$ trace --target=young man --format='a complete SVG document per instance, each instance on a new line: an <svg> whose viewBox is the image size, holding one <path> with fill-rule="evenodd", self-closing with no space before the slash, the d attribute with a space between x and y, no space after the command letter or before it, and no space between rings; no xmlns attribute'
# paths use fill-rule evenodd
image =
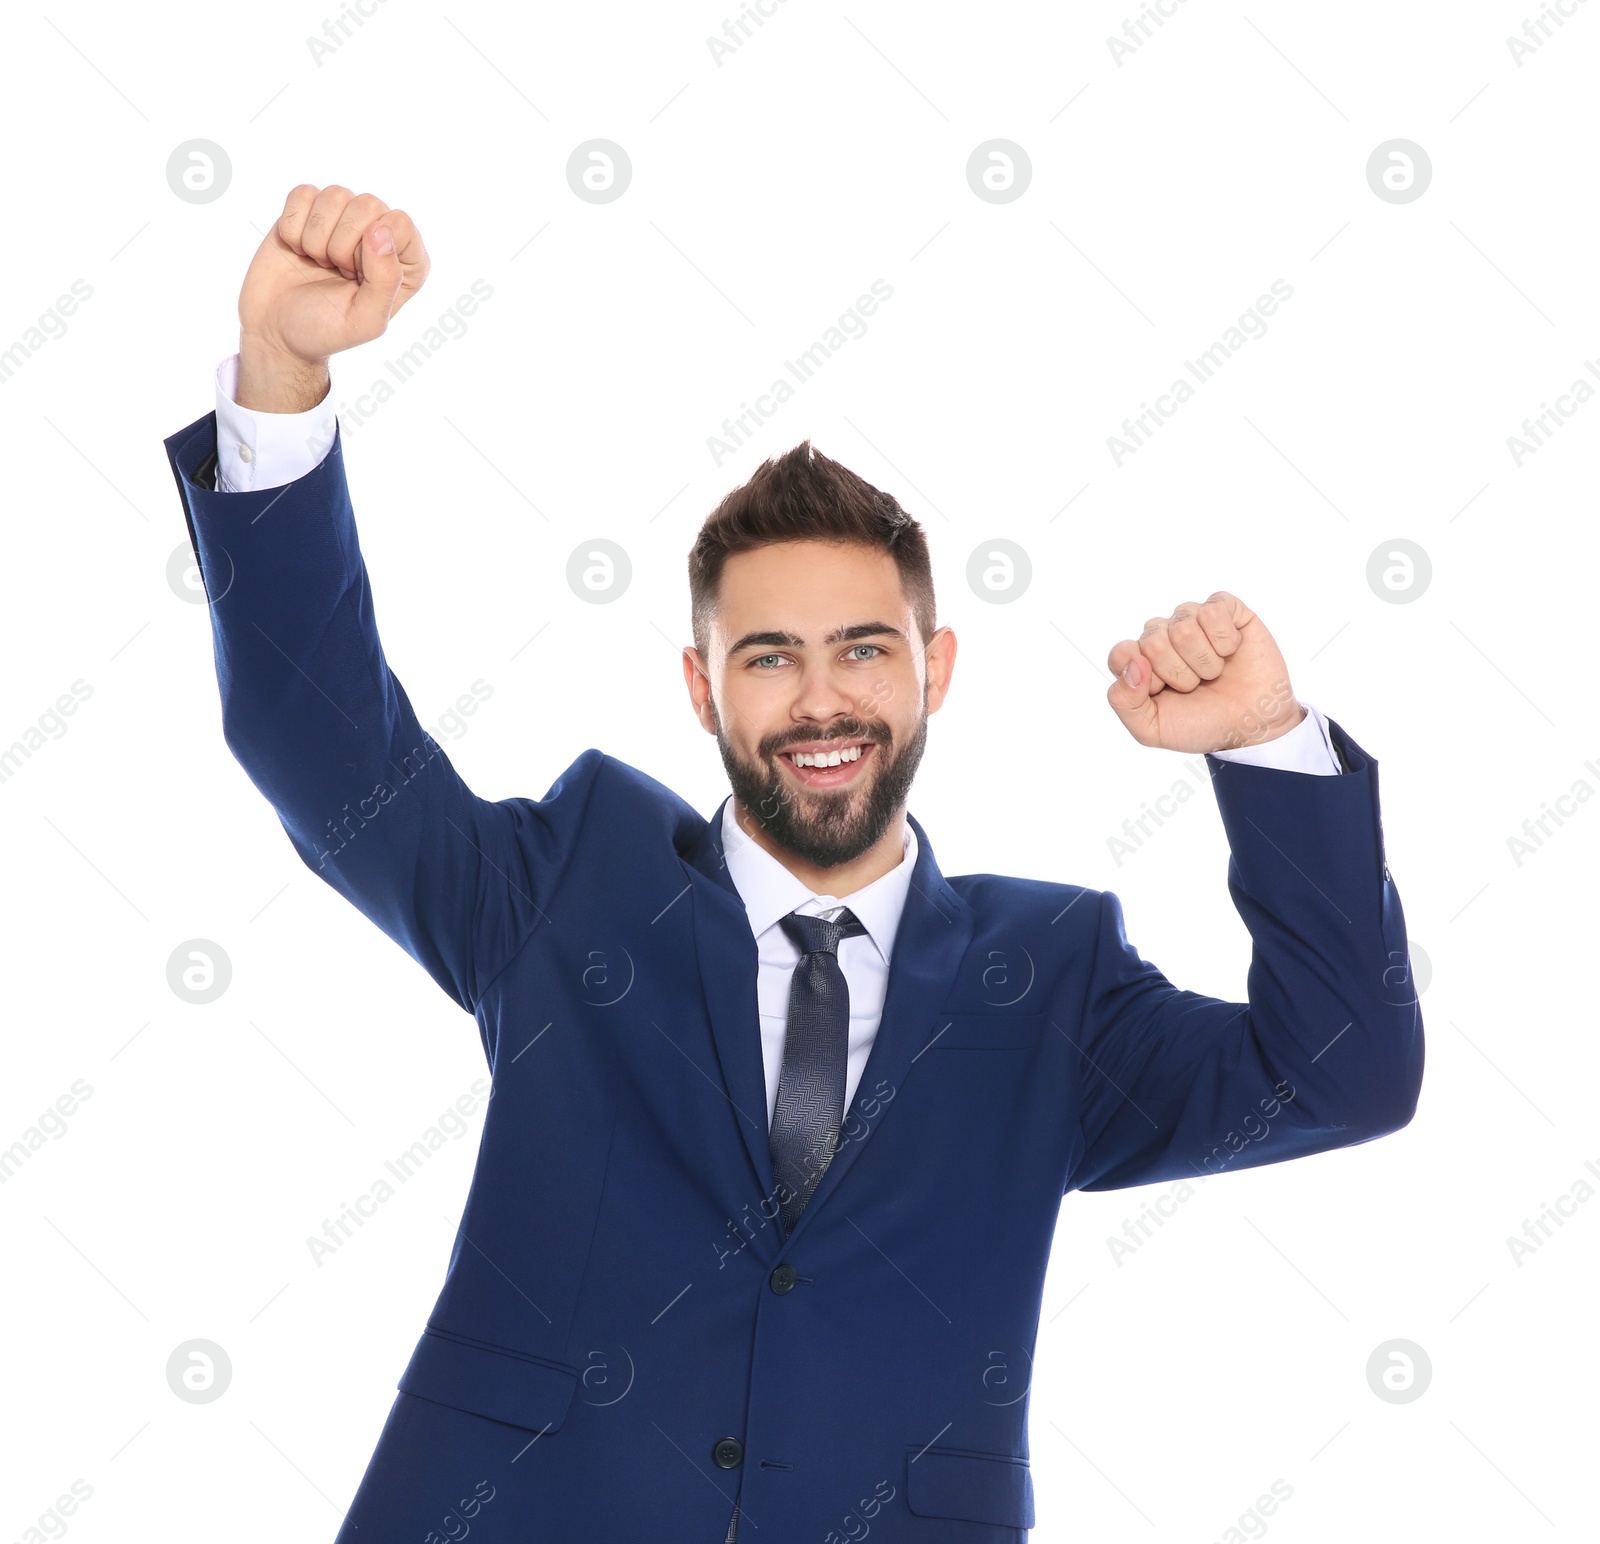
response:
<svg viewBox="0 0 1600 1544"><path fill-rule="evenodd" d="M1416 1109L1424 1052L1400 902L1383 857L1376 764L1339 727L1295 701L1281 654L1260 618L1230 593L1183 605L1110 650L1110 704L1140 744L1207 754L1232 854L1228 887L1255 944L1247 1004L1180 991L1128 944L1116 896L1061 883L943 874L905 799L951 678L957 643L936 619L925 539L896 501L804 445L765 465L707 519L689 559L694 641L682 658L692 708L721 751L733 792L709 821L641 770L585 749L541 799L480 800L421 726L382 653L329 398L328 357L377 336L424 281L429 263L413 222L371 196L297 187L244 280L240 353L219 370L218 409L166 441L211 607L225 737L309 867L401 944L478 1024L494 1087L457 1249L338 1541L480 1540L812 1544L855 1538L970 1544L1020 1540L1034 1518L1024 1398L991 1387L995 1358L1031 1355L1054 1225L1063 1194L1213 1175L1369 1140L1406 1125Z"/></svg>

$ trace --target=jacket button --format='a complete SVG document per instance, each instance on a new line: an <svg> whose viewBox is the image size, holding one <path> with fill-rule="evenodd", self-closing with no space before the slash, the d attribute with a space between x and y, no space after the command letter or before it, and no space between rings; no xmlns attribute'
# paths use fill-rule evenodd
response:
<svg viewBox="0 0 1600 1544"><path fill-rule="evenodd" d="M797 1272L791 1264L783 1263L774 1269L769 1279L770 1288L775 1293L781 1295L791 1291L797 1280Z"/></svg>
<svg viewBox="0 0 1600 1544"><path fill-rule="evenodd" d="M734 1469L741 1463L744 1450L741 1442L735 1437L724 1437L715 1444L712 1453L713 1462L721 1469Z"/></svg>

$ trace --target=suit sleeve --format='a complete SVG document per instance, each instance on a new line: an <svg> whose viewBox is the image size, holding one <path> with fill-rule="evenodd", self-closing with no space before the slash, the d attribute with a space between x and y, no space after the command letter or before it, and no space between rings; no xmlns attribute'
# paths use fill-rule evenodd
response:
<svg viewBox="0 0 1600 1544"><path fill-rule="evenodd" d="M1384 857L1376 763L1330 721L1344 774L1321 776L1207 758L1230 847L1228 891L1253 940L1245 1003L1228 1002L1177 988L1128 942L1117 897L1104 893L1079 1030L1079 1149L1066 1189L1100 1190L1217 1175L1375 1139L1405 1126L1415 1113L1424 1065L1423 1025L1411 975L1404 914Z"/></svg>
<svg viewBox="0 0 1600 1544"><path fill-rule="evenodd" d="M585 751L540 801L517 799L492 803L474 794L417 718L381 647L370 585L358 542L339 438L317 467L284 487L222 494L212 489L218 430L213 412L165 441L209 603L225 742L259 791L268 799L303 863L402 946L463 1009L474 1011L484 988L527 940L571 854L601 755Z"/></svg>

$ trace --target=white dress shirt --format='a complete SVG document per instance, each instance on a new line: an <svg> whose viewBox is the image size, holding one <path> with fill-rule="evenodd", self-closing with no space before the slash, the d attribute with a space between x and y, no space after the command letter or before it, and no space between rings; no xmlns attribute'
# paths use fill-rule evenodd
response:
<svg viewBox="0 0 1600 1544"><path fill-rule="evenodd" d="M757 988L769 1127L775 1107L786 1035L789 989L801 951L778 923L789 911L818 916L846 904L867 932L840 941L837 958L848 989L850 1007L845 1110L850 1108L880 1022L893 948L918 853L916 835L906 823L902 859L896 867L848 896L817 895L742 831L734 817L731 797L723 809L722 836L729 874L743 900L758 949ZM294 415L242 409L236 402L238 355L220 362L216 372L217 492L261 491L297 480L318 466L333 445L336 427L330 392L315 408ZM1294 729L1264 744L1212 753L1222 760L1321 775L1340 773L1324 715L1312 705L1301 703L1306 715Z"/></svg>
<svg viewBox="0 0 1600 1544"><path fill-rule="evenodd" d="M908 821L903 826L903 855L897 866L847 897L816 894L741 829L734 815L734 799L725 803L721 834L728 872L744 902L758 951L757 988L769 1127L775 1108L785 1042L790 985L802 952L779 923L790 911L817 917L845 904L867 932L839 940L837 955L849 996L849 1032L844 1110L850 1106L878 1028L886 993L890 959L918 853L918 841Z"/></svg>
<svg viewBox="0 0 1600 1544"><path fill-rule="evenodd" d="M321 463L334 443L336 426L331 390L317 406L303 413L276 413L244 409L234 400L240 358L236 353L220 363L216 369L217 459L216 492L250 492L277 487L299 479Z"/></svg>

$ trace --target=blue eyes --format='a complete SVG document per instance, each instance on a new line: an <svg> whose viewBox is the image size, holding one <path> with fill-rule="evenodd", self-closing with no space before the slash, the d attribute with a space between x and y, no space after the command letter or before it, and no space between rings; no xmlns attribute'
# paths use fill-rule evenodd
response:
<svg viewBox="0 0 1600 1544"><path fill-rule="evenodd" d="M881 646L873 644L864 643L853 646L847 652L847 656L857 655L855 662L865 663L876 655L885 652ZM764 668L767 661L783 661L785 656L778 654L767 654L750 660L751 667ZM872 651L865 656L858 655L859 649Z"/></svg>

